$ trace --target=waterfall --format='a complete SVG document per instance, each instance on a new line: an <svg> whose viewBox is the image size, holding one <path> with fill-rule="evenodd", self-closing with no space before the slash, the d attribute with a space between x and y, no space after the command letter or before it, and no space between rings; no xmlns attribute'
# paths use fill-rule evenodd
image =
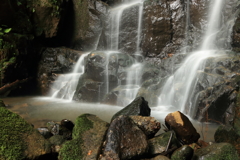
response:
<svg viewBox="0 0 240 160"><path fill-rule="evenodd" d="M86 53L82 55L81 55L76 64L72 72L72 73L60 75L58 77L55 81L51 88L49 95L53 98L58 98L72 100L78 83L78 81L80 77L84 72L84 58L90 53Z"/></svg>
<svg viewBox="0 0 240 160"><path fill-rule="evenodd" d="M202 71L204 68L205 63L208 58L217 56L221 56L222 51L219 50L222 49L222 46L217 44L219 36L224 35L223 33L231 33L228 31L232 29L232 25L228 25L228 27L223 27L225 23L227 23L235 18L235 16L227 20L227 22L223 22L221 18L222 15L221 12L224 6L225 0L214 0L209 9L209 16L206 33L203 37L202 43L198 50L188 54L189 55L175 73L168 78L165 83L161 90L160 96L158 98L158 105L160 108L165 107L175 107L179 110L187 114L192 117L194 116L196 110L194 107L194 103L191 99L197 99L192 97L198 80L200 78L198 73ZM225 39L227 42L227 37L220 37Z"/></svg>
<svg viewBox="0 0 240 160"><path fill-rule="evenodd" d="M115 8L113 8L110 12L111 17L110 18L111 25L109 41L110 41L109 49L114 50L119 50L119 39L120 33L121 27L120 29L121 20L123 12L127 9L131 9L131 7L139 6L138 13L138 22L136 30L137 30L136 42L136 46L135 53L133 54L140 55L140 47L141 36L142 22L143 4L142 0L133 0L129 2L126 1L121 5ZM141 81L141 71L143 67L143 64L136 61L136 63L131 66L127 69L126 78L126 84L124 85L120 85L121 90L118 95L117 104L122 106L126 106L128 104L135 98L140 87ZM108 75L106 80L107 86L107 92L109 91L108 82L109 84Z"/></svg>

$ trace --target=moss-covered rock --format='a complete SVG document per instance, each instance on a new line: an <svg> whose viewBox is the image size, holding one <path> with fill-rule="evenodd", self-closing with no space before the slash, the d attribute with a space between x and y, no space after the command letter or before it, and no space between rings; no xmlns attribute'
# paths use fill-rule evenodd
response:
<svg viewBox="0 0 240 160"><path fill-rule="evenodd" d="M191 160L191 159L193 155L194 150L189 146L188 145L184 145L175 151L174 152L171 157L171 160Z"/></svg>
<svg viewBox="0 0 240 160"><path fill-rule="evenodd" d="M171 133L173 132L165 132L167 133L163 133L158 136L155 137L149 140L149 153L150 155L154 155L163 153L166 149L169 141L171 137ZM180 145L175 135L173 133L171 141L169 148L170 146L170 148L175 147L179 147Z"/></svg>
<svg viewBox="0 0 240 160"><path fill-rule="evenodd" d="M94 115L88 114L84 114L80 116L79 116L76 121L73 130L73 139L63 144L59 154L59 159L62 160L66 160L85 159L95 159L99 156L103 141L105 133L108 127L108 123L103 121Z"/></svg>
<svg viewBox="0 0 240 160"><path fill-rule="evenodd" d="M228 143L216 143L204 148L202 148L200 149L195 151L193 158L193 160L203 160L201 159L208 160L238 160L239 158L236 150L233 145L232 145Z"/></svg>
<svg viewBox="0 0 240 160"><path fill-rule="evenodd" d="M240 154L240 136L232 126L219 126L219 127L216 131L214 135L214 138L217 143L224 142L230 143L231 144L235 147L238 152L239 156Z"/></svg>
<svg viewBox="0 0 240 160"><path fill-rule="evenodd" d="M14 113L11 112L5 108L3 103L1 103L0 106L0 118L1 116L0 123L0 145L1 143L0 150L0 159L2 160L9 159L13 160L30 159L35 159L39 157L47 154L51 152L51 148L50 143L46 140L45 140L43 136L28 123L22 118L18 115Z"/></svg>

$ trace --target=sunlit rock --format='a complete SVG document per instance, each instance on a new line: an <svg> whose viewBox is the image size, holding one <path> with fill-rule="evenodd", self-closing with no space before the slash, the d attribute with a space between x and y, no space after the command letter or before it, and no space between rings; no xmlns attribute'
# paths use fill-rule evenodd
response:
<svg viewBox="0 0 240 160"><path fill-rule="evenodd" d="M168 129L173 130L176 134L177 138L184 144L190 144L196 142L197 142L200 137L199 132L198 134L196 130L190 121L185 115L178 111L171 113L167 115L165 119L165 123L168 128Z"/></svg>

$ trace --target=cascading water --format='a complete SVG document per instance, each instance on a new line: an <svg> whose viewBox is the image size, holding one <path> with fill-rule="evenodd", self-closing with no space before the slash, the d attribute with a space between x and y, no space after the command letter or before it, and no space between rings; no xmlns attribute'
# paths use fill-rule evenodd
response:
<svg viewBox="0 0 240 160"><path fill-rule="evenodd" d="M193 97L193 93L198 80L200 78L198 73L202 71L204 67L206 60L211 57L220 56L223 51L218 50L223 48L217 44L217 38L221 35L227 35L225 33L230 33L229 30L231 30L233 24L223 28L223 21L221 18L221 12L223 9L224 3L227 3L223 0L214 0L210 8L210 14L207 26L207 29L203 38L202 44L198 50L194 52L190 53L190 54L186 59L178 70L172 75L168 78L163 87L160 94L158 104L159 108L166 107L173 107L173 106L177 108L181 111L186 113L190 116L193 117L195 113L196 109L194 107L194 102L192 101ZM228 19L227 23L234 20L235 16L232 16L232 19ZM228 37L220 37L223 39L228 40Z"/></svg>
<svg viewBox="0 0 240 160"><path fill-rule="evenodd" d="M129 2L125 2L121 5L111 10L111 25L110 42L109 49L114 50L119 50L119 43L120 27L122 15L124 11L124 10L128 9L132 7L139 6L138 17L138 24L136 30L137 30L136 43L136 49L134 54L140 56L140 42L141 38L142 20L143 3L142 0L133 0ZM122 106L126 106L128 104L135 98L140 87L141 81L141 72L143 65L142 63L136 62L135 63L127 69L126 83L125 85L121 85L120 88L122 88L119 93L118 96L117 104Z"/></svg>
<svg viewBox="0 0 240 160"><path fill-rule="evenodd" d="M72 72L72 73L60 75L59 76L55 81L52 87L51 86L52 90L50 92L50 96L53 98L58 98L72 100L78 83L79 78L84 72L84 58L90 53L86 53L82 55L81 56L78 60Z"/></svg>

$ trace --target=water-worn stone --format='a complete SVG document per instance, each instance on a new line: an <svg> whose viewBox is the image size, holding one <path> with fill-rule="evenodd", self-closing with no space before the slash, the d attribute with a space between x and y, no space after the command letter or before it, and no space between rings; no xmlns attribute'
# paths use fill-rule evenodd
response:
<svg viewBox="0 0 240 160"><path fill-rule="evenodd" d="M176 138L176 136L171 132L166 132L164 133L163 133L149 140L149 149L148 153L149 155L153 155L160 154L166 151L168 143L169 143L170 138L172 138L170 142L169 148L168 149L175 147L179 147L180 145L180 144Z"/></svg>
<svg viewBox="0 0 240 160"><path fill-rule="evenodd" d="M174 152L171 156L171 160L191 160L193 155L194 151L191 147L187 145L184 145L175 151Z"/></svg>
<svg viewBox="0 0 240 160"><path fill-rule="evenodd" d="M231 144L227 143L215 143L207 147L199 149L194 152L194 156L193 156L192 160L203 160L201 159L208 160L238 160L239 158L236 150Z"/></svg>
<svg viewBox="0 0 240 160"><path fill-rule="evenodd" d="M52 136L54 135L48 130L50 129L46 128L42 127L43 128L37 128L37 129L44 138L47 139L51 137Z"/></svg>
<svg viewBox="0 0 240 160"><path fill-rule="evenodd" d="M183 143L186 144L190 144L196 142L197 142L200 137L199 132L198 134L196 130L188 118L183 114L179 111L177 111L172 113L171 113L166 116L165 121L166 126L171 130L173 130L176 134L177 138Z"/></svg>
<svg viewBox="0 0 240 160"><path fill-rule="evenodd" d="M147 138L143 131L137 127L130 117L126 116L123 115L116 118L112 121L107 132L106 136L106 140L103 151L102 159L111 160L109 159L120 160L125 159L125 160L139 157L144 154L147 153L148 149L148 145Z"/></svg>
<svg viewBox="0 0 240 160"><path fill-rule="evenodd" d="M47 155L51 153L51 147L50 143L46 140L44 138L38 131L33 128L31 124L28 123L22 118L18 115L12 112L11 112L4 107L0 107L0 127L2 128L0 131L0 142L1 146L0 153L0 159L14 159L18 160L23 159L29 159L29 160L41 158L54 158L50 156L52 155ZM0 106L5 106L2 102Z"/></svg>
<svg viewBox="0 0 240 160"><path fill-rule="evenodd" d="M160 130L161 126L161 123L153 117L149 117L137 116L129 116L133 121L145 134L148 138L150 138L154 137L156 133Z"/></svg>
<svg viewBox="0 0 240 160"><path fill-rule="evenodd" d="M113 116L111 120L112 121L117 117L121 115L137 115L146 116L150 116L151 110L148 105L148 102L142 97L138 97L136 98L127 106L121 110L119 111L115 114Z"/></svg>
<svg viewBox="0 0 240 160"><path fill-rule="evenodd" d="M108 127L108 123L103 121L94 115L88 114L83 114L76 119L75 125L73 129L73 136L72 134L73 139L69 141L65 142L60 150L58 159L62 160L69 159L97 159L102 147L103 140L107 129Z"/></svg>

